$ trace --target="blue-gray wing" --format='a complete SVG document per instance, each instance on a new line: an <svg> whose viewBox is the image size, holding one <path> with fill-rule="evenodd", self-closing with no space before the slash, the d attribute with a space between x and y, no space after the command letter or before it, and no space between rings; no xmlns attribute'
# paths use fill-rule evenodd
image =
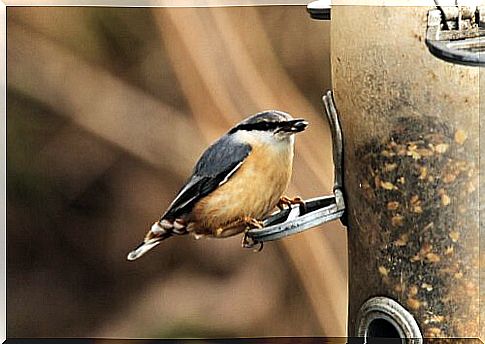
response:
<svg viewBox="0 0 485 344"><path fill-rule="evenodd" d="M251 145L237 142L231 135L225 135L213 144L206 150L198 161L191 177L178 193L175 199L161 219L174 219L190 212L197 201L211 193L220 185L226 182L242 164L251 151Z"/></svg>

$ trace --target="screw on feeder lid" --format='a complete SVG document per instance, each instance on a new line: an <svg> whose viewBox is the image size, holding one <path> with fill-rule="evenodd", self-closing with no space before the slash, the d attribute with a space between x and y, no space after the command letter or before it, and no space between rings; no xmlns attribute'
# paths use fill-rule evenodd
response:
<svg viewBox="0 0 485 344"><path fill-rule="evenodd" d="M330 20L331 18L331 1L329 0L319 0L311 2L307 6L307 10L309 13L311 18L318 20Z"/></svg>

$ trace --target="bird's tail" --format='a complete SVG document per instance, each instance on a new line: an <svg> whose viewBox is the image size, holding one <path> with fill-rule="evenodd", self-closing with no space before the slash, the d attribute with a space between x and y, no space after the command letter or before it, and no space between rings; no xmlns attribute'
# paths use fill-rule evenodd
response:
<svg viewBox="0 0 485 344"><path fill-rule="evenodd" d="M166 220L162 220L153 224L150 230L146 235L143 242L136 248L128 254L127 259L131 261L136 260L147 252L155 247L160 244L160 242L170 237L174 234L185 234L185 227L178 221L173 222Z"/></svg>

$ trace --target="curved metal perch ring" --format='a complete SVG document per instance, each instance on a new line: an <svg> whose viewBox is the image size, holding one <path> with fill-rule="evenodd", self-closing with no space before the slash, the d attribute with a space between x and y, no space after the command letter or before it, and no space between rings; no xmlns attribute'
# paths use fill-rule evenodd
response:
<svg viewBox="0 0 485 344"><path fill-rule="evenodd" d="M251 229L246 232L244 242L247 243L246 247L252 247L259 244L260 245L267 241L272 241L305 231L312 228L333 220L340 219L343 215L345 211L345 205L343 193L343 178L342 174L343 170L343 150L342 135L337 113L333 100L332 92L328 91L323 100L326 114L331 128L333 147L334 175L334 194L332 195L315 198L304 201L305 207L298 205L293 205L287 209L282 210L275 213L263 220L264 227Z"/></svg>

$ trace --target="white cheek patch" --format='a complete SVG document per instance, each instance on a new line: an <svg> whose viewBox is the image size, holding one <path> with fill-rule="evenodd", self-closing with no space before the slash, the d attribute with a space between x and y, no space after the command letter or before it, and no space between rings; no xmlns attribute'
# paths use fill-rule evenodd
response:
<svg viewBox="0 0 485 344"><path fill-rule="evenodd" d="M286 131L281 131L274 134L274 135L277 140L281 142L282 141L288 143L288 141L291 143L295 142L294 141L294 137L295 133L285 132Z"/></svg>
<svg viewBox="0 0 485 344"><path fill-rule="evenodd" d="M284 152L290 148L294 145L294 133L282 132L277 133L260 131L241 131L234 134L235 139L242 143L250 144L254 150L255 147L262 146L271 147L275 152Z"/></svg>
<svg viewBox="0 0 485 344"><path fill-rule="evenodd" d="M276 141L274 134L272 132L268 132L256 130L250 131L242 130L235 133L234 136L235 139L242 143L253 145L258 144L274 144Z"/></svg>

